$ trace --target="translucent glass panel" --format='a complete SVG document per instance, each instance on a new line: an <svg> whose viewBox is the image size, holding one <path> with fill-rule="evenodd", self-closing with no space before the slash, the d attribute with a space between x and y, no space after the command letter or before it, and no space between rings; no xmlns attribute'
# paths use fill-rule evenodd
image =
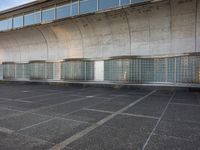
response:
<svg viewBox="0 0 200 150"><path fill-rule="evenodd" d="M130 71L129 76L129 80L132 82L137 83L141 83L142 79L141 68L141 61L143 60L139 59L132 59L131 61L130 59L129 73Z"/></svg>
<svg viewBox="0 0 200 150"><path fill-rule="evenodd" d="M46 78L49 79L53 79L53 72L54 74L53 69L53 63L46 63Z"/></svg>
<svg viewBox="0 0 200 150"><path fill-rule="evenodd" d="M24 24L25 26L30 25L41 23L41 11L36 11L38 12L27 13L29 14L24 15Z"/></svg>
<svg viewBox="0 0 200 150"><path fill-rule="evenodd" d="M12 18L8 18L10 19L2 20L0 22L0 31L4 31L7 30L12 29Z"/></svg>
<svg viewBox="0 0 200 150"><path fill-rule="evenodd" d="M25 63L20 63L22 64L15 64L16 75L15 76L16 79L29 79L29 73L30 75L29 68L29 64Z"/></svg>
<svg viewBox="0 0 200 150"><path fill-rule="evenodd" d="M119 0L99 0L99 10L110 9L108 8L118 7L119 5Z"/></svg>
<svg viewBox="0 0 200 150"><path fill-rule="evenodd" d="M62 76L61 74L62 79L67 80L94 80L94 62L86 61L66 61L68 62L63 62L62 65L61 69L62 71Z"/></svg>
<svg viewBox="0 0 200 150"><path fill-rule="evenodd" d="M165 58L157 58L159 59L154 59L154 82L167 82L167 75L166 72L167 74L166 66L167 68L166 62L167 62Z"/></svg>
<svg viewBox="0 0 200 150"><path fill-rule="evenodd" d="M23 65L24 73L24 77L25 79L29 79L30 75L30 67L28 63L27 63Z"/></svg>
<svg viewBox="0 0 200 150"><path fill-rule="evenodd" d="M176 79L175 74L175 58L167 58L167 65L166 63L167 67L167 82L172 82L170 83L175 82L175 77Z"/></svg>
<svg viewBox="0 0 200 150"><path fill-rule="evenodd" d="M59 19L67 17L71 16L70 15L71 5L69 4L64 4L66 5L58 6L56 9L56 18Z"/></svg>
<svg viewBox="0 0 200 150"><path fill-rule="evenodd" d="M85 68L84 63L77 61L67 61L69 62L64 62L63 66L64 72L63 71L64 75L63 76L65 80L85 80L85 74L84 70Z"/></svg>
<svg viewBox="0 0 200 150"><path fill-rule="evenodd" d="M79 14L79 4L78 0L72 0L71 9L72 9L71 12L71 16L74 16Z"/></svg>
<svg viewBox="0 0 200 150"><path fill-rule="evenodd" d="M153 82L154 78L154 70L153 70L154 68L153 59L142 59L141 64L141 82L143 82L148 83Z"/></svg>
<svg viewBox="0 0 200 150"><path fill-rule="evenodd" d="M24 68L23 64L15 64L16 71L16 75L15 78L19 79L24 77L24 70L23 66Z"/></svg>
<svg viewBox="0 0 200 150"><path fill-rule="evenodd" d="M199 72L198 67L198 57L196 57L196 60L194 56L186 56L184 57L177 57L176 60L176 82L182 83L186 82L184 83L192 83L197 81L198 80L197 73Z"/></svg>
<svg viewBox="0 0 200 150"><path fill-rule="evenodd" d="M13 63L5 63L7 64L3 64L3 78L6 79L14 79L15 77L15 64Z"/></svg>
<svg viewBox="0 0 200 150"><path fill-rule="evenodd" d="M130 4L130 0L121 0L120 3L122 5L126 5Z"/></svg>
<svg viewBox="0 0 200 150"><path fill-rule="evenodd" d="M52 80L60 80L60 78L61 72L60 74L61 68L59 67L61 67L59 62L47 62L46 65L46 78Z"/></svg>
<svg viewBox="0 0 200 150"><path fill-rule="evenodd" d="M56 62L54 63L53 64L53 80L60 80L61 78L61 63L60 62Z"/></svg>
<svg viewBox="0 0 200 150"><path fill-rule="evenodd" d="M23 16L16 16L18 17L14 17L13 20L13 28L16 28L23 27Z"/></svg>
<svg viewBox="0 0 200 150"><path fill-rule="evenodd" d="M46 22L50 21L55 20L55 8L50 8L48 9L42 10L42 22Z"/></svg>
<svg viewBox="0 0 200 150"><path fill-rule="evenodd" d="M86 61L85 64L86 65L85 68L86 68L85 73L85 80L94 80L94 62L92 61Z"/></svg>
<svg viewBox="0 0 200 150"><path fill-rule="evenodd" d="M139 83L157 83L161 82L182 83L199 83L200 81L200 56L181 56L183 57L161 58L134 58L124 59L106 60L104 64L105 66L104 70L104 74L105 80L114 81L128 81L124 79L126 79L130 82ZM128 73L128 78L125 78L126 72Z"/></svg>
<svg viewBox="0 0 200 150"><path fill-rule="evenodd" d="M30 70L30 79L45 79L45 63L43 62L33 62L35 63L31 63L29 64Z"/></svg>
<svg viewBox="0 0 200 150"><path fill-rule="evenodd" d="M4 79L3 78L3 66L4 65L0 64L0 80Z"/></svg>
<svg viewBox="0 0 200 150"><path fill-rule="evenodd" d="M92 12L96 12L97 10L97 0L80 0L80 14L83 14Z"/></svg>
<svg viewBox="0 0 200 150"><path fill-rule="evenodd" d="M129 71L130 61L127 59L114 59L116 60L111 60L105 61L105 65L104 68L105 66L104 70L105 68L104 76L105 80L116 81L127 81L131 80L129 78L130 69Z"/></svg>

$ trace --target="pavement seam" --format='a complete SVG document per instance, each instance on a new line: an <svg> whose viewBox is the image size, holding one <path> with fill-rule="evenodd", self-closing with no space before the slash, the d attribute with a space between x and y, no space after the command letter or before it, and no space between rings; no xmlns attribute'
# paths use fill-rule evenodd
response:
<svg viewBox="0 0 200 150"><path fill-rule="evenodd" d="M151 92L143 97L140 98L132 103L110 115L106 117L94 124L93 124L85 129L77 133L70 137L58 144L57 144L51 148L49 149L52 150L60 150L64 148L73 142L77 140L86 135L98 127L102 126L105 123L112 119L116 116L120 114L136 104L146 98L151 95L158 90L155 90Z"/></svg>
<svg viewBox="0 0 200 150"><path fill-rule="evenodd" d="M171 97L168 102L168 103L164 109L162 113L154 127L152 131L144 144L142 150L145 150L146 147L150 140L150 139L153 135L153 134L155 131L160 122L164 115L167 109L170 104L170 103L175 95L175 93L173 93Z"/></svg>

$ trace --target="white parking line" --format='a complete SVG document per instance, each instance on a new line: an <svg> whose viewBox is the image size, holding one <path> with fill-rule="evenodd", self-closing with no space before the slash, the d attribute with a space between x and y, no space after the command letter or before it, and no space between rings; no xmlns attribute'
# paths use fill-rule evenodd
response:
<svg viewBox="0 0 200 150"><path fill-rule="evenodd" d="M57 144L50 149L51 150L60 150L64 148L73 142L79 139L85 135L86 135L90 132L97 128L97 127L101 126L105 123L112 119L116 116L122 113L139 102L151 95L155 92L157 91L155 90L151 92L145 96L141 98L140 98L127 106L121 109L120 110L113 113L99 121L95 124L93 124L80 132L79 132L75 134L69 138L58 144Z"/></svg>
<svg viewBox="0 0 200 150"><path fill-rule="evenodd" d="M150 140L150 139L155 131L160 122L164 115L170 103L175 95L175 93L174 93L169 100L169 101L161 115L153 129L148 138L143 146L142 150L144 150L145 149L147 145Z"/></svg>
<svg viewBox="0 0 200 150"><path fill-rule="evenodd" d="M0 132L7 133L8 134L12 134L14 131L6 128L0 127Z"/></svg>

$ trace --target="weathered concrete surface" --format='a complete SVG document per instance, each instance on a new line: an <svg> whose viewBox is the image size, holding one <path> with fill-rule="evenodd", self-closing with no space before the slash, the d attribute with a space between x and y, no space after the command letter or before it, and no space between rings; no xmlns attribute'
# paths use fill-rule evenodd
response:
<svg viewBox="0 0 200 150"><path fill-rule="evenodd" d="M130 55L137 55L141 56L152 55L169 55L195 52L199 52L200 44L200 27L199 14L200 6L199 4L200 0L170 0L157 3L121 9L109 12L95 14L62 21L48 24L30 27L10 32L0 33L0 61L27 62L31 60L38 60L59 61L68 58L106 58L111 56Z"/></svg>

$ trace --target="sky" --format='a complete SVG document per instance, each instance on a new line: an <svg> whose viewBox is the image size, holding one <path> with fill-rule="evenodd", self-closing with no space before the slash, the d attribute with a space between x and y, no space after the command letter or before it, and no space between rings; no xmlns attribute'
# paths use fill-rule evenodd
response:
<svg viewBox="0 0 200 150"><path fill-rule="evenodd" d="M2 11L13 7L21 5L27 3L34 1L36 0L0 0L0 11Z"/></svg>

